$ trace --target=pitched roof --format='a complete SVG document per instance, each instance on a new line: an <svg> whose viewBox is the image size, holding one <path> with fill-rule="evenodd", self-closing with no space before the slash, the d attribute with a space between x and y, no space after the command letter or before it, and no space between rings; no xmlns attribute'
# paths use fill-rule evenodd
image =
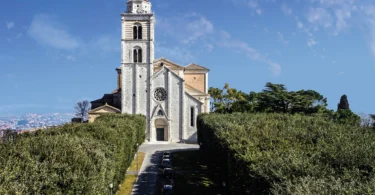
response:
<svg viewBox="0 0 375 195"><path fill-rule="evenodd" d="M106 108L110 108L109 109L114 111L115 113L119 113L122 111L119 109L114 107L107 104L104 105L89 111L89 113L94 113L99 110Z"/></svg>
<svg viewBox="0 0 375 195"><path fill-rule="evenodd" d="M177 76L175 77L183 81L185 80L183 79L174 72L169 68L165 66L163 66L160 71L157 72L152 75L151 78L152 79L156 78L159 74L161 74L166 71L172 72L170 73L175 76Z"/></svg>
<svg viewBox="0 0 375 195"><path fill-rule="evenodd" d="M193 63L188 65L184 68L187 70L204 70L208 71L210 70L202 66L201 66Z"/></svg>
<svg viewBox="0 0 375 195"><path fill-rule="evenodd" d="M184 68L184 67L180 65L165 58L159 58L155 60L154 61L153 63L154 67L158 67L156 66L161 65L162 62L164 66L169 66L170 69L178 69L183 70Z"/></svg>

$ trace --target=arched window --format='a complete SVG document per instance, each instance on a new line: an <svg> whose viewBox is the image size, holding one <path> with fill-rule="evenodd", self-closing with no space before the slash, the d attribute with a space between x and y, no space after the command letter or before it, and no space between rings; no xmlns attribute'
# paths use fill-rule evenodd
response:
<svg viewBox="0 0 375 195"><path fill-rule="evenodd" d="M138 49L138 62L141 63L142 63L142 49Z"/></svg>
<svg viewBox="0 0 375 195"><path fill-rule="evenodd" d="M142 39L142 27L140 23L136 23L135 25L134 23L133 30L133 39Z"/></svg>
<svg viewBox="0 0 375 195"><path fill-rule="evenodd" d="M138 39L142 39L142 26L138 26Z"/></svg>
<svg viewBox="0 0 375 195"><path fill-rule="evenodd" d="M194 127L195 116L194 107L191 107L190 110L190 126L193 127Z"/></svg>
<svg viewBox="0 0 375 195"><path fill-rule="evenodd" d="M133 39L137 39L138 35L137 26L133 26Z"/></svg>
<svg viewBox="0 0 375 195"><path fill-rule="evenodd" d="M133 60L135 63L139 62L137 63L142 63L142 50L138 45L137 47L133 49Z"/></svg>
<svg viewBox="0 0 375 195"><path fill-rule="evenodd" d="M138 59L137 51L138 53L137 49L134 49L133 52L133 58L134 62L139 62L137 61Z"/></svg>
<svg viewBox="0 0 375 195"><path fill-rule="evenodd" d="M159 110L157 114L157 116L164 116L164 114L162 110Z"/></svg>

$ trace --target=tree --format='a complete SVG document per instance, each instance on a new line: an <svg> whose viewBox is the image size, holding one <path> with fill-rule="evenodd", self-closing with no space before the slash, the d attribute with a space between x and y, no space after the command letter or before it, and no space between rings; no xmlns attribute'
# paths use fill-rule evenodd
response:
<svg viewBox="0 0 375 195"><path fill-rule="evenodd" d="M84 121L85 119L86 121L88 116L88 112L89 112L91 108L90 104L87 100L83 100L85 101L78 102L75 107L76 113L76 117L78 117L82 119Z"/></svg>
<svg viewBox="0 0 375 195"><path fill-rule="evenodd" d="M335 115L335 121L342 124L359 125L361 124L361 118L350 110L349 105L349 103L346 95L342 95L344 96L341 96L337 111Z"/></svg>
<svg viewBox="0 0 375 195"><path fill-rule="evenodd" d="M227 113L238 112L247 113L260 112L283 113L289 113L293 114L298 113L304 114L327 113L327 99L317 92L313 90L287 91L285 85L281 84L275 84L268 82L262 92L251 92L247 94L232 88L226 83L223 89L214 88L210 88L209 92L214 101L211 104L211 111L218 113Z"/></svg>
<svg viewBox="0 0 375 195"><path fill-rule="evenodd" d="M361 118L350 110L351 109L341 109L336 112L334 121L341 124L347 124L351 125L358 126L361 124Z"/></svg>
<svg viewBox="0 0 375 195"><path fill-rule="evenodd" d="M348 100L346 95L342 95L340 99L340 101L338 105L338 110L337 108L338 112L340 110L346 110L350 109L349 106Z"/></svg>
<svg viewBox="0 0 375 195"><path fill-rule="evenodd" d="M370 114L371 120L372 118L373 126L375 129L375 115L374 114Z"/></svg>
<svg viewBox="0 0 375 195"><path fill-rule="evenodd" d="M324 96L317 92L313 90L299 90L301 91L293 92L289 92L289 96L291 104L290 105L290 113L302 113L306 114L321 113L326 111L327 102L327 98L324 98Z"/></svg>
<svg viewBox="0 0 375 195"><path fill-rule="evenodd" d="M213 102L211 102L211 112L215 112L215 111L217 108L218 106L219 108L223 101L223 97L222 95L223 91L221 89L217 88L210 87L208 91L208 92L213 100Z"/></svg>
<svg viewBox="0 0 375 195"><path fill-rule="evenodd" d="M289 95L285 86L286 85L280 84L275 84L268 82L265 87L267 88L258 94L258 101L257 110L260 112L268 112L283 113L287 113L288 111L289 106L290 102Z"/></svg>
<svg viewBox="0 0 375 195"><path fill-rule="evenodd" d="M359 113L359 115L361 119L361 126L364 127L371 127L373 125L373 121L371 115L370 115L363 113Z"/></svg>

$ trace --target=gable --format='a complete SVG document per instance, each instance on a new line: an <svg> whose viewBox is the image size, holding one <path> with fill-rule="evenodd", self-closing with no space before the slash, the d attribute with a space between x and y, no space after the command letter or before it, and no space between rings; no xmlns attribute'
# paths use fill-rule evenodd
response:
<svg viewBox="0 0 375 195"><path fill-rule="evenodd" d="M165 110L161 104L157 104L159 105L155 106L151 115L151 118L157 117L158 118L164 118L169 121L170 119L168 115L165 111ZM163 116L158 116L157 114L160 109L163 113Z"/></svg>
<svg viewBox="0 0 375 195"><path fill-rule="evenodd" d="M165 66L171 70L184 70L184 67L178 64L164 58L160 58L158 59L153 62L154 70L155 72L159 71L162 67L163 66Z"/></svg>
<svg viewBox="0 0 375 195"><path fill-rule="evenodd" d="M192 64L187 65L185 68L185 70L200 70L207 71L207 72L210 70L202 66L192 63Z"/></svg>
<svg viewBox="0 0 375 195"><path fill-rule="evenodd" d="M158 77L164 73L167 72L171 72L171 75L175 77L180 80L184 80L174 72L169 69L168 67L164 66L157 72L155 73L154 74L151 78L152 79L154 79Z"/></svg>
<svg viewBox="0 0 375 195"><path fill-rule="evenodd" d="M105 105L104 105L90 111L89 110L89 114L95 114L110 113L120 113L122 112L118 109L114 107L110 106L107 104Z"/></svg>

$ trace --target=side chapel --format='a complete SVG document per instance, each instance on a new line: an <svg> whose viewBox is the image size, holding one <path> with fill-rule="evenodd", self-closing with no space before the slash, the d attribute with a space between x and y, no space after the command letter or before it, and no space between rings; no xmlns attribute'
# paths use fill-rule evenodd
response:
<svg viewBox="0 0 375 195"><path fill-rule="evenodd" d="M193 63L186 66L182 66L164 58L154 59L155 17L151 10L151 3L147 0L129 0L127 3L127 9L126 13L121 14L122 19L121 58L121 66L116 69L117 73L117 89L110 94L106 94L100 99L91 102L93 108L89 113L89 122L94 121L96 117L108 113L116 113L139 114L145 115L147 120L146 129L146 141L153 142L157 141L178 142L190 141L197 142L197 130L196 119L199 114L209 112L210 101L210 97L208 93L208 75L209 69Z"/></svg>

